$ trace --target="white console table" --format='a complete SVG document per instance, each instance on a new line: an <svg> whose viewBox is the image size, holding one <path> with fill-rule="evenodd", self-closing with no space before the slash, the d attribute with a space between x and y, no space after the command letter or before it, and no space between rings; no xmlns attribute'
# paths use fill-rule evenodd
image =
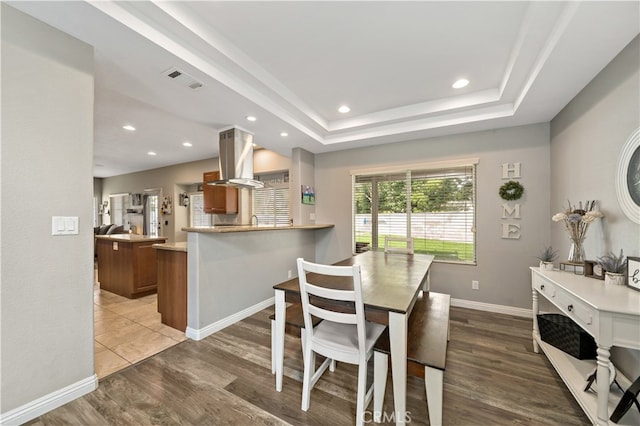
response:
<svg viewBox="0 0 640 426"><path fill-rule="evenodd" d="M532 267L533 329L533 347L537 354L541 348L593 424L602 425L615 424L609 421L609 417L623 393L609 385L610 348L616 346L640 350L640 293L625 286L605 285L604 281L589 278L566 271L542 271L536 267ZM538 294L548 300L594 338L597 344L597 360L579 360L546 343L541 340L537 319L538 307ZM640 425L640 415L635 407L631 408L618 424ZM597 384L594 383L596 393L584 390L587 377L597 364ZM630 384L628 379L618 374L618 381L625 390Z"/></svg>

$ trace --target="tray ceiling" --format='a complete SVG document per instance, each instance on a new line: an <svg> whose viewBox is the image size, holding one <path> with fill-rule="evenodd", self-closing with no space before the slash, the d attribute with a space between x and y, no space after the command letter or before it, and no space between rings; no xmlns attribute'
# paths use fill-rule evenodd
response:
<svg viewBox="0 0 640 426"><path fill-rule="evenodd" d="M17 8L94 46L96 63L95 146L95 176L104 177L217 156L217 130L234 124L255 133L255 143L288 156L294 146L316 153L465 132L549 121L640 32L639 2L187 2L8 2ZM203 86L195 90L168 77L166 73L178 69ZM463 89L452 89L452 82L463 77L471 82ZM123 124L134 124L136 132L122 131ZM344 103L352 109L347 115L337 111ZM188 150L181 145L184 140L193 143ZM258 119L252 123L245 119L250 114ZM158 153L151 158L146 151Z"/></svg>

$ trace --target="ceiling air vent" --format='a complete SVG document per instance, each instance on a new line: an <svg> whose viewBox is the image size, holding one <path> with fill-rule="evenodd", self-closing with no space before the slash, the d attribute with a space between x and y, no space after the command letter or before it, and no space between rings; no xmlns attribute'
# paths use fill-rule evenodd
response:
<svg viewBox="0 0 640 426"><path fill-rule="evenodd" d="M203 87L203 83L198 81L188 74L174 67L164 72L163 74L183 86L188 87L195 90L201 87Z"/></svg>

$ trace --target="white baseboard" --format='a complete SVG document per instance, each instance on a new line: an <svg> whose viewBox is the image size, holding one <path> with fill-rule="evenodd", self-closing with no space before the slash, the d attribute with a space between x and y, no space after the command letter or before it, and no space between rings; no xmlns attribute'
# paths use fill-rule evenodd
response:
<svg viewBox="0 0 640 426"><path fill-rule="evenodd" d="M270 306L274 305L275 301L275 296L237 313L199 329L194 329L187 326L186 333L187 337L194 340L201 340L210 335L225 328ZM533 317L531 309L526 309L513 307L459 299L451 299L451 306L466 308L529 318Z"/></svg>
<svg viewBox="0 0 640 426"><path fill-rule="evenodd" d="M227 327L268 307L274 305L275 301L275 296L268 299L234 314L206 326L200 329L194 329L190 327L187 327L186 332L187 337L194 340L201 340L210 335Z"/></svg>
<svg viewBox="0 0 640 426"><path fill-rule="evenodd" d="M98 385L98 379L95 374L82 380L23 405L6 413L0 413L0 425L21 425L67 403L85 395L97 389Z"/></svg>
<svg viewBox="0 0 640 426"><path fill-rule="evenodd" d="M451 306L491 312L516 316L523 317L532 318L532 310L530 309L519 308L501 305L490 304L486 303L452 298L450 302Z"/></svg>

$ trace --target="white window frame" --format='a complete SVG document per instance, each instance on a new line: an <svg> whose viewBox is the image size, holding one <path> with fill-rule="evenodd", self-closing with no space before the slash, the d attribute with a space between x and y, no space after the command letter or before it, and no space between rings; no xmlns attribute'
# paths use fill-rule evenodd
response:
<svg viewBox="0 0 640 426"><path fill-rule="evenodd" d="M439 170L472 167L473 173L473 190L472 201L473 205L472 214L472 223L467 232L471 234L473 241L473 260L454 260L436 259L437 262L453 263L469 265L477 265L476 215L477 209L477 166L480 161L476 158L465 158L467 159L449 160L425 163L415 163L397 166L388 166L364 169L352 170L350 172L352 179L352 237L353 251L356 252L356 215L355 194L356 182L357 178L372 177L379 177L383 178L386 175L406 175L407 204L406 209L407 218L406 223L406 237L411 237L412 230L411 219L412 215L411 208L411 194L412 172L438 171ZM379 226L377 208L372 213L373 226ZM372 203L377 206L378 201L375 196L376 191L374 191Z"/></svg>

